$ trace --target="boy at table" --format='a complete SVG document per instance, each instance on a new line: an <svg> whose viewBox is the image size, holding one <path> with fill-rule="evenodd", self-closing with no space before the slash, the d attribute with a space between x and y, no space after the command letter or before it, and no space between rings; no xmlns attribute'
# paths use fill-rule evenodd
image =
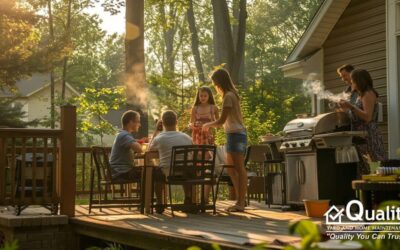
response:
<svg viewBox="0 0 400 250"><path fill-rule="evenodd" d="M158 121L154 135L149 147L149 150L153 151L158 151L160 160L160 168L165 175L165 177L169 175L172 147L174 146L191 145L192 143L192 138L186 134L181 132L177 131L177 114L173 111L170 110L163 112L161 121ZM185 203L191 203L191 188L184 186L185 199ZM156 194L158 200L160 196L161 198L162 186L156 185Z"/></svg>

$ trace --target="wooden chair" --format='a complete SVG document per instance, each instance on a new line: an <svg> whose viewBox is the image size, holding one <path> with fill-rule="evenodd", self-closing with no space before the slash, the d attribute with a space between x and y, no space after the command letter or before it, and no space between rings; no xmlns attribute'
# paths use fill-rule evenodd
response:
<svg viewBox="0 0 400 250"><path fill-rule="evenodd" d="M217 178L214 173L215 165L216 147L211 145L187 145L185 146L176 146L172 147L170 170L169 176L167 178L167 184L169 188L169 198L172 215L174 215L174 209L185 209L189 210L195 208L199 209L203 212L209 208L213 209L213 213L216 214L216 203L217 195L213 186L217 184ZM200 204L173 204L172 193L172 185L187 185L193 187L197 185L201 187L200 194L201 197ZM204 191L205 185L209 185L211 187L212 195L212 205L206 205L205 202Z"/></svg>
<svg viewBox="0 0 400 250"><path fill-rule="evenodd" d="M260 202L262 198L265 198L268 192L266 189L266 176L265 169L266 153L270 153L270 149L268 145L252 145L247 147L245 158L245 166L248 172L248 182L247 199L247 203L250 204L250 198L258 200Z"/></svg>
<svg viewBox="0 0 400 250"><path fill-rule="evenodd" d="M101 208L140 207L142 206L141 193L141 185L142 169L138 167L137 168L140 173L138 179L126 180L113 180L108 158L109 148L93 146L92 149L92 155L94 162L94 166L91 167L90 176L90 186L89 209L90 214L92 208ZM94 198L95 186L94 188L95 179L97 180L96 187L97 199ZM116 194L115 186L119 186L119 195ZM112 195L109 197L110 190ZM134 185L136 187L132 189Z"/></svg>
<svg viewBox="0 0 400 250"><path fill-rule="evenodd" d="M271 204L279 204L283 206L286 205L286 181L285 166L284 157L282 153L278 152L277 148L270 147L270 151L265 154L265 171L264 173L266 181L266 197L265 201L269 208Z"/></svg>

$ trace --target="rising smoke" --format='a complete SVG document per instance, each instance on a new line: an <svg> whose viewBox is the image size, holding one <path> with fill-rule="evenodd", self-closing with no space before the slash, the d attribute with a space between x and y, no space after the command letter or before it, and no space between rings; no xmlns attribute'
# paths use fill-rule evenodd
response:
<svg viewBox="0 0 400 250"><path fill-rule="evenodd" d="M310 73L308 77L303 83L303 89L306 96L308 96L317 95L319 99L324 99L328 100L332 102L338 102L341 100L349 100L351 94L343 92L338 94L334 94L331 92L327 90L325 90L324 86L321 81L316 78L317 74L313 73Z"/></svg>

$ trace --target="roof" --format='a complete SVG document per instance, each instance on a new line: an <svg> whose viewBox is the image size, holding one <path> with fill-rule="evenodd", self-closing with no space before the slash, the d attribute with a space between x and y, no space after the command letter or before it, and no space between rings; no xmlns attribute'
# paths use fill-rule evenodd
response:
<svg viewBox="0 0 400 250"><path fill-rule="evenodd" d="M17 95L20 97L28 97L50 86L50 75L45 73L37 73L39 74L34 74L30 77L19 81L15 84L15 86L17 90ZM0 93L0 97L10 97L15 96L15 94L8 91L3 91L1 92ZM66 87L71 90L74 94L79 95L79 94L70 84L66 83Z"/></svg>
<svg viewBox="0 0 400 250"><path fill-rule="evenodd" d="M300 39L297 43L287 59L284 66L282 67L285 71L285 66L309 57L321 48L330 33L351 0L324 0L321 5L317 12L312 19L307 28Z"/></svg>

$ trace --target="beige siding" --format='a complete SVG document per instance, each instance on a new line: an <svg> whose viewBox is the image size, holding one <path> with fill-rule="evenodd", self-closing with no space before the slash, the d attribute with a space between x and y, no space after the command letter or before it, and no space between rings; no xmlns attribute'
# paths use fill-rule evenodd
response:
<svg viewBox="0 0 400 250"><path fill-rule="evenodd" d="M385 145L387 148L387 97L386 74L386 59L385 8L385 0L352 0L329 35L323 46L324 50L324 83L327 89L337 93L343 91L345 86L336 73L336 68L344 64L351 64L358 68L362 68L368 70L372 75L374 82L374 86L380 95L379 101L383 103L384 115L384 122L380 124L380 128L384 136Z"/></svg>

